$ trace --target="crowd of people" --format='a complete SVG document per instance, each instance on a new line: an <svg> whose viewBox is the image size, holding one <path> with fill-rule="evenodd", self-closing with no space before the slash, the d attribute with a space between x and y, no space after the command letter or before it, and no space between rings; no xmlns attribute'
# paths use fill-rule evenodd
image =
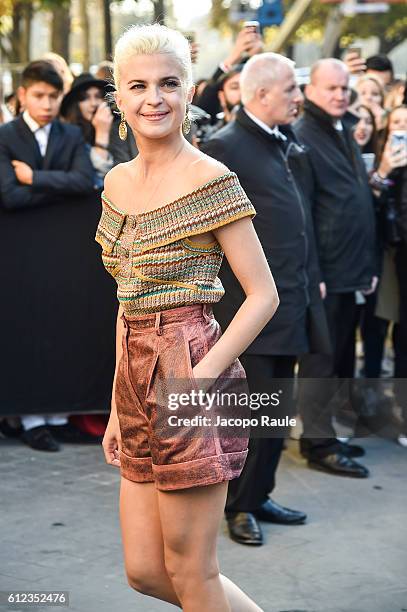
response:
<svg viewBox="0 0 407 612"><path fill-rule="evenodd" d="M353 408L355 437L378 432L398 415L398 442L407 448L407 404L403 380L407 379L407 92L404 81L395 78L390 60L381 54L364 60L356 53L348 52L342 61L330 58L317 61L310 69L309 83L297 85L293 63L283 56L264 52L261 35L248 27L240 32L231 51L209 79L198 82L190 109L191 129L185 137L203 152L226 165L236 175L257 212L253 222L276 282L280 303L276 314L241 357L251 390L270 389L270 381L299 380L295 408L289 390L283 409L300 415L303 428L299 449L310 467L341 476L368 477L368 469L357 460L365 449L338 438L335 428L333 398L338 380L347 381L348 403ZM1 304L3 387L0 430L4 436L18 437L35 450L58 451L61 443L101 441L110 405L114 372L117 305L115 281L104 270L94 237L101 212L101 194L106 173L117 165L133 159L139 153L132 131L122 140L124 120L116 108L112 94L110 62L103 62L95 75L87 73L74 77L62 57L49 54L25 66L18 89L4 98L0 113L0 226L4 258L0 278L7 297ZM264 542L259 521L299 525L307 519L304 512L283 507L270 498L285 437L251 438L248 458L240 476L230 482L225 512L231 537L241 544L258 545ZM213 310L223 329L229 324L245 297L227 261L219 274L227 294ZM384 354L391 341L394 349L394 397L380 385ZM356 385L356 337L363 342L363 386ZM130 249L123 244L120 264L125 267Z"/></svg>

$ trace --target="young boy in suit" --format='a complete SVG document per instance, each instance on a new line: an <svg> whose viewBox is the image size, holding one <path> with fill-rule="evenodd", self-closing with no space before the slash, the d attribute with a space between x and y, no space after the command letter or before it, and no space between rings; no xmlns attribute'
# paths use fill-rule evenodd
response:
<svg viewBox="0 0 407 612"><path fill-rule="evenodd" d="M4 348L2 363L5 384L3 413L22 414L23 441L34 449L49 451L59 451L58 440L71 437L74 433L65 415L49 415L56 401L47 405L47 386L58 385L53 380L52 359L58 358L53 351L51 327L47 324L58 315L63 317L65 313L61 311L57 284L52 281L61 271L61 257L55 257L59 264L52 262L63 222L62 217L67 214L67 206L93 192L94 179L92 166L79 128L60 122L57 118L63 94L63 80L48 61L33 61L23 70L21 85L17 92L22 114L12 121L0 127L0 186L1 240L3 244L5 259L0 283L10 297L9 304L0 307L0 317L3 330ZM30 413L37 408L47 410L48 417ZM61 251L65 252L62 235Z"/></svg>

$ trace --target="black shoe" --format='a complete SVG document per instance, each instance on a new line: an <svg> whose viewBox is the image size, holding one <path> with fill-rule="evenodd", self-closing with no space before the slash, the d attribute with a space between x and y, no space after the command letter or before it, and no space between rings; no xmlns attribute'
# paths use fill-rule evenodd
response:
<svg viewBox="0 0 407 612"><path fill-rule="evenodd" d="M287 508L282 506L269 498L255 513L256 518L262 521L287 525L295 525L304 523L307 517L305 513Z"/></svg>
<svg viewBox="0 0 407 612"><path fill-rule="evenodd" d="M352 458L340 453L334 453L321 458L317 457L311 457L308 461L309 467L342 476L348 476L358 478L365 478L369 476L369 472L367 468L353 460Z"/></svg>
<svg viewBox="0 0 407 612"><path fill-rule="evenodd" d="M100 444L103 438L99 436L93 436L87 433L80 430L71 423L68 423L63 425L56 425L48 426L54 437L59 441L63 443L84 444Z"/></svg>
<svg viewBox="0 0 407 612"><path fill-rule="evenodd" d="M239 513L226 515L230 538L234 541L238 543L247 545L258 546L263 544L263 535L260 526L252 513L242 512L237 512Z"/></svg>
<svg viewBox="0 0 407 612"><path fill-rule="evenodd" d="M60 446L46 426L40 426L24 431L21 437L22 441L33 449L51 452L55 452L60 450Z"/></svg>
<svg viewBox="0 0 407 612"><path fill-rule="evenodd" d="M19 438L23 432L23 428L21 426L17 427L13 427L8 423L7 419L3 419L5 420L0 421L0 434L6 438Z"/></svg>
<svg viewBox="0 0 407 612"><path fill-rule="evenodd" d="M365 455L365 450L363 447L356 445L343 442L341 442L341 453L349 457L355 458L356 457L361 457Z"/></svg>

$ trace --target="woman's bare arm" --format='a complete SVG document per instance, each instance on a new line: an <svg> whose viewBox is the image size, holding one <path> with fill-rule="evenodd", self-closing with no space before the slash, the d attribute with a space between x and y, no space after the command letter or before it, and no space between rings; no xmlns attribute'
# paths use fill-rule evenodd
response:
<svg viewBox="0 0 407 612"><path fill-rule="evenodd" d="M237 221L214 230L215 236L222 248L232 270L246 294L246 298L222 336L201 361L194 367L194 377L204 379L215 379L237 358L241 355L257 336L274 314L278 306L279 301L275 283L261 245L250 219L246 217Z"/></svg>
<svg viewBox="0 0 407 612"><path fill-rule="evenodd" d="M123 352L122 343L122 339L124 328L123 323L121 319L123 312L122 306L119 306L116 325L116 362L115 371L112 390L111 411L111 415L117 416L117 411L116 407L114 389L115 391L116 382L118 371L118 366Z"/></svg>

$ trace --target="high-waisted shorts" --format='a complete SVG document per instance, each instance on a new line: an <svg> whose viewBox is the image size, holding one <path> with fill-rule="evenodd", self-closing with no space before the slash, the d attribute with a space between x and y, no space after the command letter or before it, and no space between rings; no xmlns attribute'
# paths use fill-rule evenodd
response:
<svg viewBox="0 0 407 612"><path fill-rule="evenodd" d="M122 316L124 331L122 343L123 353L118 368L115 390L115 397L122 439L122 448L120 456L121 474L126 479L137 482L154 482L159 490L175 490L218 483L238 477L242 471L247 454L248 434L235 437L226 435L214 426L204 428L204 435L197 427L197 435L190 426L178 427L174 432L169 426L163 426L171 415L178 414L167 409L169 405L162 401L163 391L173 381L183 381L184 389L199 389L192 370L217 341L221 335L220 327L208 305L192 305L141 316ZM237 359L216 381L216 386L224 391L232 391L234 382L245 382L245 371ZM191 407L189 416L199 416L199 410Z"/></svg>

